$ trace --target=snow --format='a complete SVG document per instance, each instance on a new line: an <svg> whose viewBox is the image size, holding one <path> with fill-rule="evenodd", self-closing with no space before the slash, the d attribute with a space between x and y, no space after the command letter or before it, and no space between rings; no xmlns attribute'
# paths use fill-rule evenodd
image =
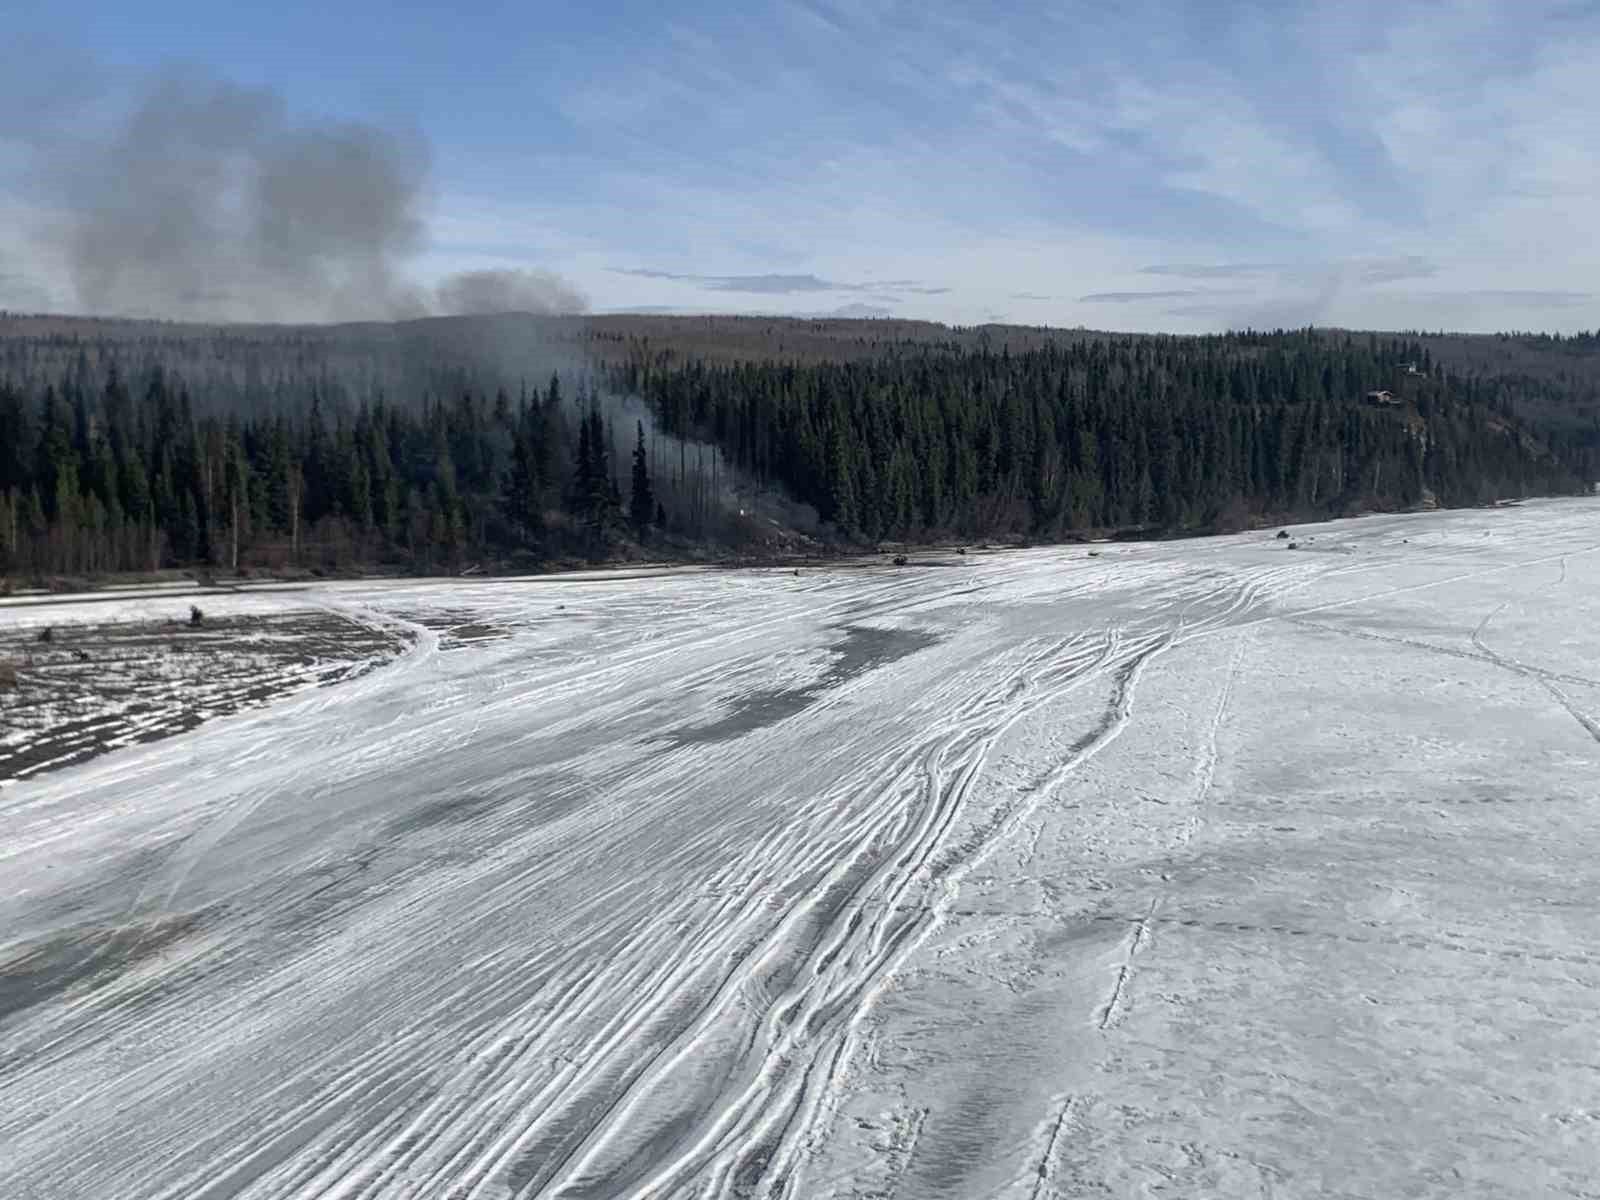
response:
<svg viewBox="0 0 1600 1200"><path fill-rule="evenodd" d="M1600 1162L1600 500L1301 526L1294 553L1266 532L1197 541L1012 552L896 569L653 572L559 580L339 583L291 593L206 599L207 617L326 612L404 632L407 649L387 666L0 788L0 1174L7 1197L548 1197L1589 1196ZM106 603L49 608L57 626L109 620ZM112 601L118 619L148 620L171 599ZM0 626L43 619L43 611L2 609Z"/></svg>
<svg viewBox="0 0 1600 1200"><path fill-rule="evenodd" d="M380 617L333 611L283 610L230 596L230 615L211 614L198 625L172 616L177 606L99 608L89 601L67 601L44 622L25 607L0 627L0 659L14 666L15 682L0 691L0 785L87 760L115 747L152 741L287 692L339 683L380 665L403 646L408 630ZM49 644L38 640L45 625L53 631ZM167 620L154 615L164 607Z"/></svg>

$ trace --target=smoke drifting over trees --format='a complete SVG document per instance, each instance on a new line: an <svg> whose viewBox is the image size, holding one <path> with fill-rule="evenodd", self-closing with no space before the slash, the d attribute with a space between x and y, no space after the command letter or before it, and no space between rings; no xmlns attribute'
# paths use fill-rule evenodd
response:
<svg viewBox="0 0 1600 1200"><path fill-rule="evenodd" d="M820 323L502 316L321 327L185 326L47 318L0 318L0 575L31 578L172 567L451 570L620 557L755 553L825 542L995 537L1051 540L1113 530L1186 532L1423 504L1468 504L1514 496L1585 492L1600 474L1600 423L1592 384L1593 340L1482 339L1467 348L1515 371L1456 375L1419 338L1302 331L1183 340L1023 331L951 331L939 342L848 337L839 323L836 359L757 353L756 331L776 346L824 344ZM744 353L712 361L719 330ZM1399 403L1371 401L1380 388Z"/></svg>
<svg viewBox="0 0 1600 1200"><path fill-rule="evenodd" d="M582 312L587 306L587 300L574 286L549 271L500 269L461 272L444 281L436 290L437 310L446 315L465 315L510 312L526 312L543 315Z"/></svg>
<svg viewBox="0 0 1600 1200"><path fill-rule="evenodd" d="M415 279L409 264L428 242L423 203L430 156L421 135L397 133L358 121L297 121L275 90L240 86L194 69L172 69L146 82L125 114L99 136L73 137L42 129L33 139L34 177L48 186L60 247L80 308L94 313L206 320L282 322L397 318L506 311L582 312L588 304L578 289L547 271L469 270L430 287Z"/></svg>

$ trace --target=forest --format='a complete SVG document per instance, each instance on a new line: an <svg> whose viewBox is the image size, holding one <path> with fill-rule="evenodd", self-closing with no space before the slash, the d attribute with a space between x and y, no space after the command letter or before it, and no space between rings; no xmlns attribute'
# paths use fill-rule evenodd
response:
<svg viewBox="0 0 1600 1200"><path fill-rule="evenodd" d="M1089 530L1194 531L1240 527L1252 516L1307 518L1429 504L1461 506L1505 497L1583 492L1599 461L1593 431L1549 431L1543 440L1523 425L1504 382L1447 373L1415 340L1309 332L1196 338L1114 337L1043 346L1014 356L1007 347L801 367L770 362L707 366L696 361L657 371L646 358L613 370L613 386L642 393L668 433L709 437L740 468L784 487L839 528L878 538L1014 533L1048 541Z"/></svg>
<svg viewBox="0 0 1600 1200"><path fill-rule="evenodd" d="M452 325L223 330L54 320L48 328L0 324L0 574L16 579L196 568L218 571L496 571L629 557L679 558L983 538L1038 542L1116 533L1150 536L1215 531L1358 512L1587 492L1600 475L1594 340L1470 340L1471 362L1457 339L1308 330L1184 337L910 326L904 323L599 318L537 325L502 318Z"/></svg>

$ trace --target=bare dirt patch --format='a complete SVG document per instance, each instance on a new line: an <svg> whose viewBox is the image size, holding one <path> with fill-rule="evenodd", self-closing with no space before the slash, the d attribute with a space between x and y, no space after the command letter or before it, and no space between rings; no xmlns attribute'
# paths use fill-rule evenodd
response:
<svg viewBox="0 0 1600 1200"><path fill-rule="evenodd" d="M438 608L424 611L399 614L404 620L421 625L439 634L439 651L444 652L463 649L477 642L502 640L511 636L511 629L483 619L481 615L465 609Z"/></svg>
<svg viewBox="0 0 1600 1200"><path fill-rule="evenodd" d="M393 658L405 645L401 634L368 626L334 613L306 611L236 618L205 618L201 625L153 622L59 626L47 643L32 629L0 630L0 662L11 666L11 686L0 686L0 783L29 778L50 770L83 762L113 748L158 740L287 693L355 678Z"/></svg>

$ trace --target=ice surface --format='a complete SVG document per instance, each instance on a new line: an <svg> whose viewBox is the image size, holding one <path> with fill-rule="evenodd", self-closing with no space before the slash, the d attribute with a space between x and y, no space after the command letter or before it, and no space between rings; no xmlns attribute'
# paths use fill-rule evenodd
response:
<svg viewBox="0 0 1600 1200"><path fill-rule="evenodd" d="M1292 553L1269 535L984 555L925 569L649 573L544 581L364 584L204 601L208 615L255 618L310 608L405 632L409 649L387 667L0 789L0 1193L7 1197L1076 1197L1539 1197L1600 1195L1600 501L1574 501L1307 526ZM0 610L0 624L144 619L167 598Z"/></svg>
<svg viewBox="0 0 1600 1200"><path fill-rule="evenodd" d="M91 759L111 748L156 740L295 690L339 683L378 667L408 643L408 627L393 621L352 619L348 614L326 610L242 611L240 601L231 597L233 613L211 616L194 626L180 606L167 604L167 618L85 620L104 612L79 601L62 604L64 622L52 619L53 641L41 644L38 625L25 610L0 623L0 661L12 665L17 677L0 691L0 785Z"/></svg>

